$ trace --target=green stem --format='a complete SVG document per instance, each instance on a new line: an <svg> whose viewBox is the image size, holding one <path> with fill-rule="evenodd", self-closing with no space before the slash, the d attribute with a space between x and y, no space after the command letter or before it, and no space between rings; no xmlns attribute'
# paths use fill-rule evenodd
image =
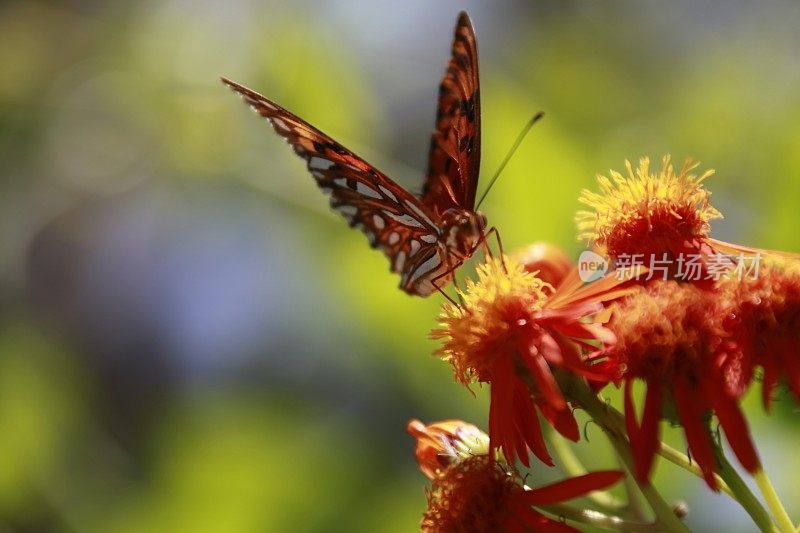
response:
<svg viewBox="0 0 800 533"><path fill-rule="evenodd" d="M781 533L795 533L794 525L787 513L776 493L770 480L763 468L752 475L776 521L778 529Z"/></svg>
<svg viewBox="0 0 800 533"><path fill-rule="evenodd" d="M553 427L546 423L542 423L543 432L550 443L555 454L559 460L559 464L567 474L573 477L577 477L589 473L585 467L568 444L566 439L556 432ZM627 504L606 491L595 491L588 494L587 498L594 502L596 505L609 512L617 513L629 506Z"/></svg>
<svg viewBox="0 0 800 533"><path fill-rule="evenodd" d="M639 520L643 520L647 518L646 512L642 507L640 497L641 492L640 491L638 485L632 476L625 476L623 481L625 490L628 500L628 511L631 516ZM620 467L625 467L621 459L617 456L617 461Z"/></svg>
<svg viewBox="0 0 800 533"><path fill-rule="evenodd" d="M621 519L621 518L613 516L609 516L596 511L583 509L578 509L562 504L552 504L554 505L539 506L537 508L559 518L571 520L575 522L586 524L605 529L637 533L651 533L659 531L658 527L655 524Z"/></svg>
<svg viewBox="0 0 800 533"><path fill-rule="evenodd" d="M595 395L582 380L573 377L570 380L568 393L569 397L578 403L604 430L610 442L631 476L635 470L633 458L629 443L624 431L618 428L608 406ZM687 532L687 528L673 512L671 508L651 484L639 484L640 489L656 517L658 524L662 531L669 532Z"/></svg>
<svg viewBox="0 0 800 533"><path fill-rule="evenodd" d="M749 514L759 529L763 532L775 532L775 527L773 521L762 505L735 469L726 458L723 451L720 446L716 446L715 453L718 464L720 476L727 482L734 497L745 511Z"/></svg>
<svg viewBox="0 0 800 533"><path fill-rule="evenodd" d="M682 453L666 444L662 442L658 453L665 459L675 465L695 475L700 479L704 479L702 472L696 462L691 461L687 455ZM736 501L738 499L736 495L720 475L715 474L715 478L720 489Z"/></svg>

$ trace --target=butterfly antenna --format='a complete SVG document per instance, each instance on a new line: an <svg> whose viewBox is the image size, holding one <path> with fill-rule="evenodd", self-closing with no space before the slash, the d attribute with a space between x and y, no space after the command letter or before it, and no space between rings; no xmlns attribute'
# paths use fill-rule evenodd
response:
<svg viewBox="0 0 800 533"><path fill-rule="evenodd" d="M539 112L529 120L518 135L512 146L501 163L498 169L493 176L477 204L476 209L480 206L506 166L509 162L513 155L535 123L545 116L543 112Z"/></svg>

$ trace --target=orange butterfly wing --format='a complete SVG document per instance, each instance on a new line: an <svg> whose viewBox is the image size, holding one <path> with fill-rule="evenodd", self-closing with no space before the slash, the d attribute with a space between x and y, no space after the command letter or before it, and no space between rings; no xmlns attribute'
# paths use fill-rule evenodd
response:
<svg viewBox="0 0 800 533"><path fill-rule="evenodd" d="M390 260L391 270L402 274L401 288L407 292L424 296L436 290L427 280L446 267L438 242L440 236L437 216L416 197L365 161L305 121L261 95L224 77L222 81L241 97L260 116L267 119L275 131L288 142L297 155L306 160L307 168L323 191L329 193L331 206L346 218L351 226L361 229L368 236L371 246L381 248Z"/></svg>
<svg viewBox="0 0 800 533"><path fill-rule="evenodd" d="M435 130L432 136L429 155L429 166L423 192L423 202L439 213L449 208L458 208L474 210L480 163L480 96L477 43L473 26L467 12L461 12L458 19L451 51L451 58L440 86Z"/></svg>

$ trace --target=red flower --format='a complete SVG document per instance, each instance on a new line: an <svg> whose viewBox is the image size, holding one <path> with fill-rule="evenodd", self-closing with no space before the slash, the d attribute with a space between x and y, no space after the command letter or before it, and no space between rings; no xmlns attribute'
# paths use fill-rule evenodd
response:
<svg viewBox="0 0 800 533"><path fill-rule="evenodd" d="M613 335L601 325L585 322L585 318L602 309L601 301L618 281L607 280L582 288L574 270L557 290L527 271L518 263L506 257L505 263L493 258L478 268L479 282L468 280L462 306L446 305L440 319L442 328L432 331L432 337L445 341L436 353L453 365L457 379L468 386L473 380L491 385L489 425L490 447L494 450L500 448L510 465L518 458L528 467L528 449L548 466L553 464L541 434L537 409L556 430L571 440L579 440L579 430L571 410L557 383L553 368L559 368L592 379L605 380L605 376L594 370L582 355L581 347L596 351L600 345L613 343Z"/></svg>
<svg viewBox="0 0 800 533"><path fill-rule="evenodd" d="M714 447L709 425L710 415L715 414L742 466L751 473L759 469L759 459L750 438L747 424L738 404L738 391L744 390L749 373L742 372L742 360L736 353L727 350L721 324L727 310L717 293L700 289L690 284L667 281L657 281L613 305L609 326L617 336L617 343L607 352L610 361L618 365L625 384L625 417L635 461L637 478L642 482L647 482L659 441L659 422L662 417L673 418L683 426L690 451L711 488L716 489ZM637 422L632 396L632 386L635 379L642 379L647 386L641 424Z"/></svg>
<svg viewBox="0 0 800 533"><path fill-rule="evenodd" d="M720 282L720 290L730 301L730 313L723 324L733 339L730 351L735 354L738 350L743 361L742 365L751 375L753 366L759 365L764 369L762 389L764 406L769 408L774 389L781 378L785 379L796 398L800 399L800 262L772 257L760 270L757 277L733 278Z"/></svg>
<svg viewBox="0 0 800 533"><path fill-rule="evenodd" d="M553 532L577 532L574 528L559 521L553 520L531 507L557 503L582 496L592 491L605 489L623 478L620 471L599 471L527 491L518 474L485 456L474 456L452 464L438 474L434 479L428 495L428 507L423 517L421 530L430 533L488 532L521 532L530 531Z"/></svg>
<svg viewBox="0 0 800 533"><path fill-rule="evenodd" d="M679 279L698 282L709 287L717 277L712 271L720 273L734 267L734 261L717 252L717 242L710 238L710 221L722 217L721 213L710 204L711 193L703 186L703 181L714 173L710 170L698 175L691 173L698 165L687 160L677 173L666 155L659 172L652 173L649 158L642 158L636 168L626 161L627 176L611 170L611 179L599 175L600 194L584 190L579 201L589 207L589 211L580 211L576 217L581 239L586 239L622 267L639 264L649 268L656 265L644 279Z"/></svg>

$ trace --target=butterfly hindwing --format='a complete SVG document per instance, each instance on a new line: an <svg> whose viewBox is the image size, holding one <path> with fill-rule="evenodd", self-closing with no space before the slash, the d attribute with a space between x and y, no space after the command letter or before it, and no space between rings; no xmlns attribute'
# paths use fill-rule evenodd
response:
<svg viewBox="0 0 800 533"><path fill-rule="evenodd" d="M439 212L452 207L474 210L480 162L480 93L476 36L469 16L463 11L458 18L448 66L439 88L439 96L435 130L432 136L429 155L429 165L423 192L423 203Z"/></svg>
<svg viewBox="0 0 800 533"><path fill-rule="evenodd" d="M416 197L375 168L331 138L295 115L254 91L224 78L223 82L242 97L255 112L267 119L277 133L286 140L296 153L306 161L307 167L321 189L330 194L330 205L346 218L351 226L361 229L367 236L372 246L381 248L390 260L392 271L403 273L401 287L410 292L414 292L415 272L438 256L438 227L434 214Z"/></svg>

